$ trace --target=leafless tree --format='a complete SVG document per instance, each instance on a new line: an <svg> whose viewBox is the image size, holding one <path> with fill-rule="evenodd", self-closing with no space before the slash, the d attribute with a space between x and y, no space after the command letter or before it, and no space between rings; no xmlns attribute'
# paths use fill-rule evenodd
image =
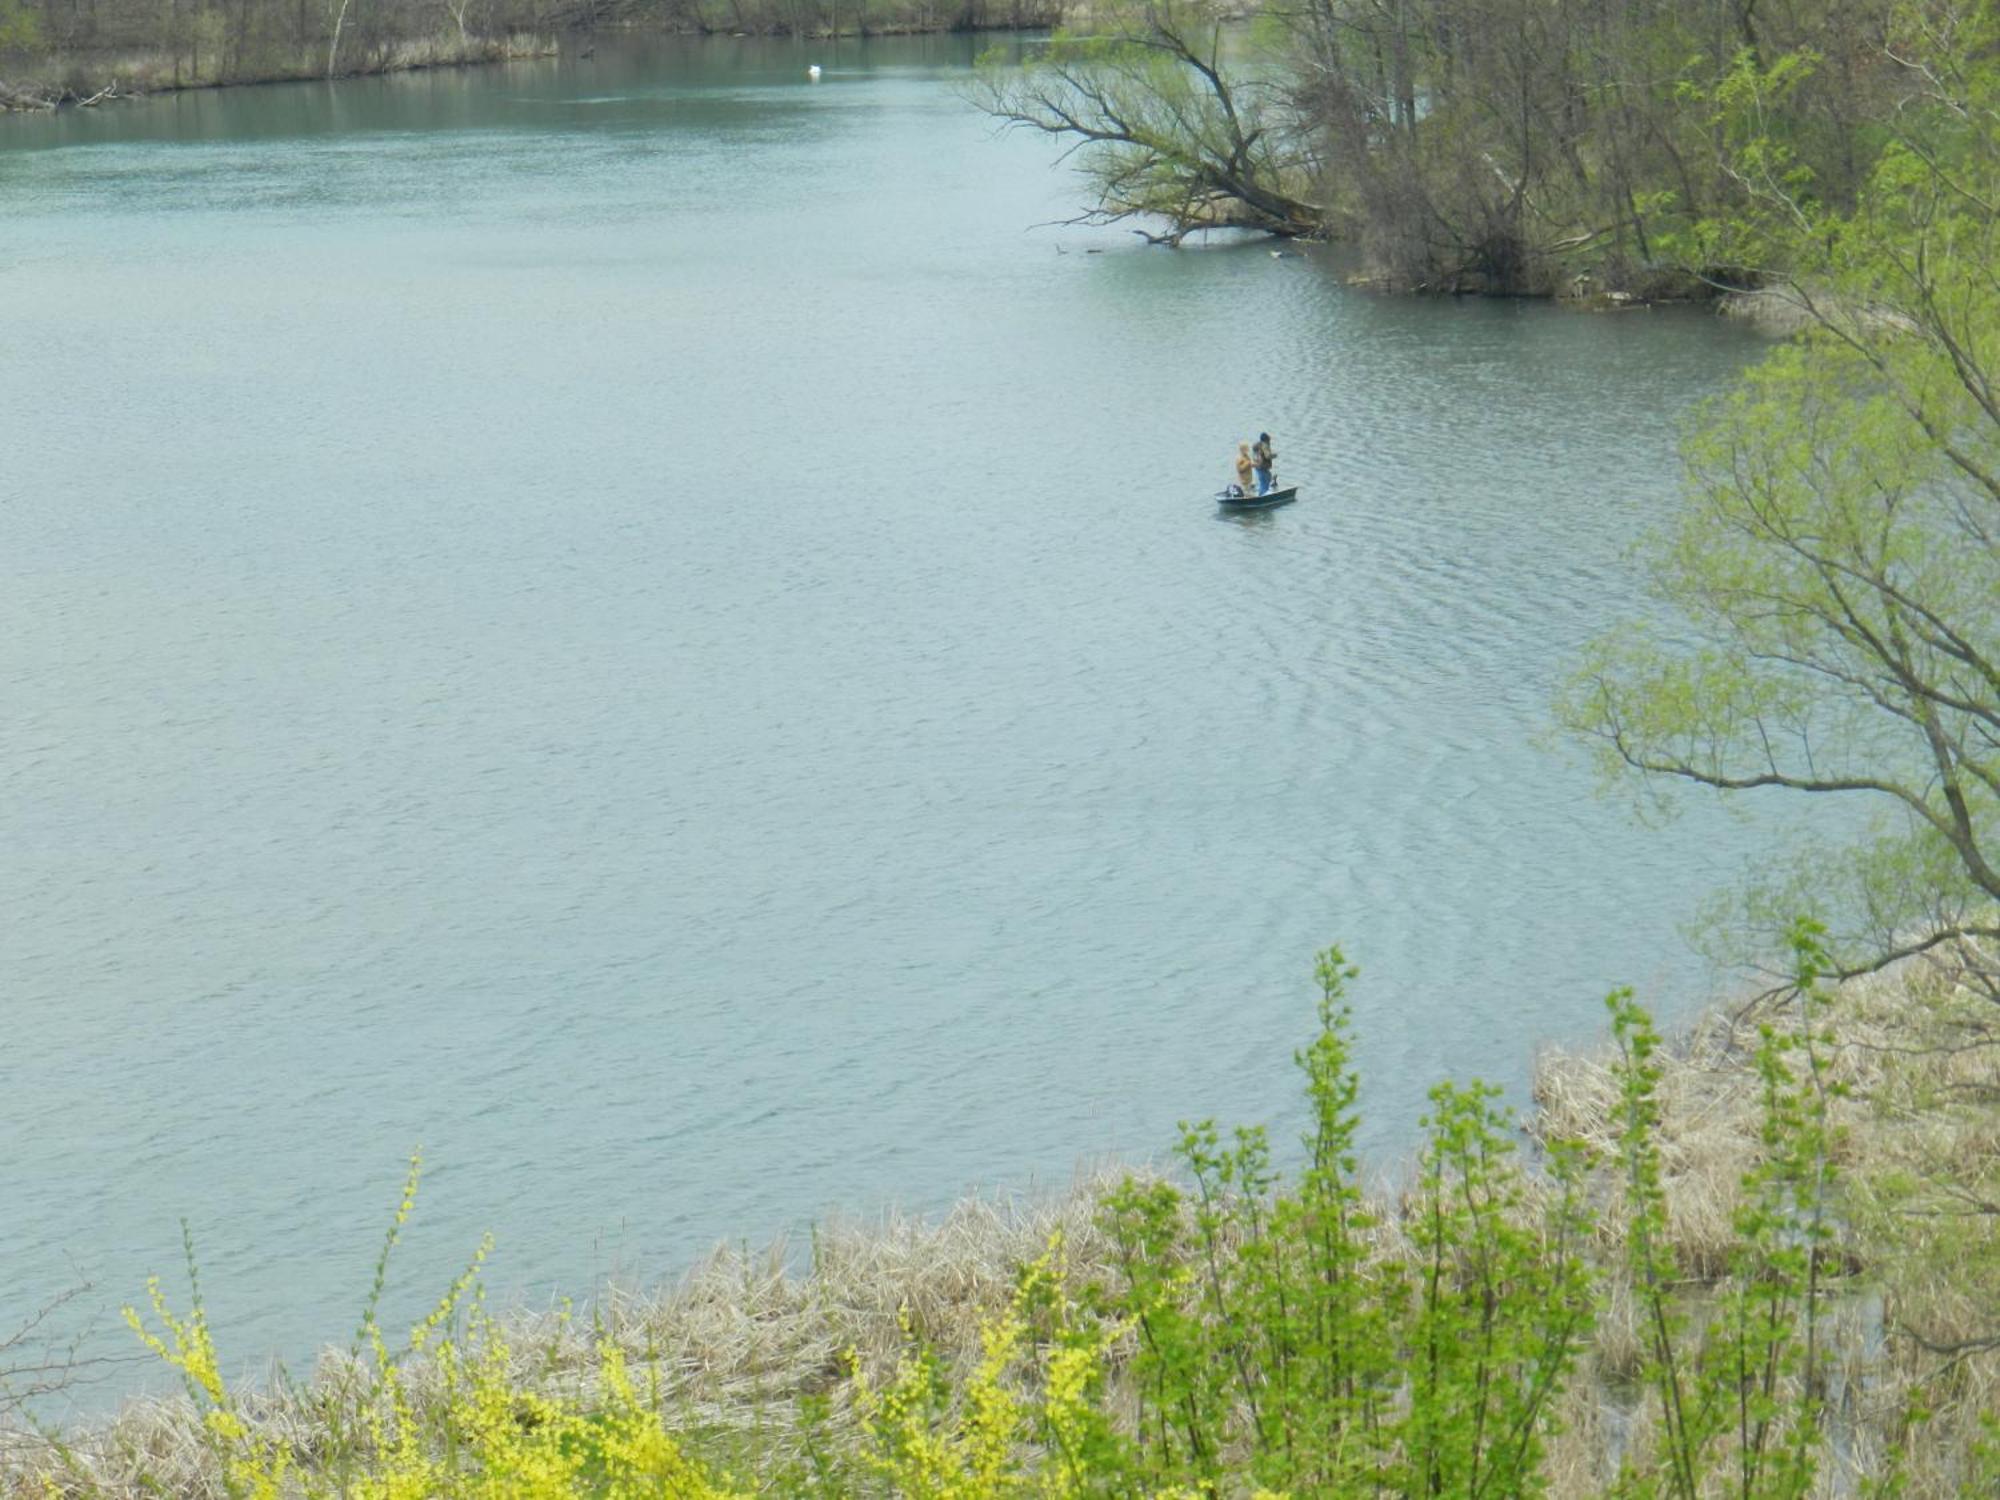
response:
<svg viewBox="0 0 2000 1500"><path fill-rule="evenodd" d="M1225 57L1226 17L1214 0L1131 0L1100 13L1099 27L1087 36L1060 34L1024 65L983 64L973 98L982 108L1006 123L1068 140L1094 186L1096 203L1082 218L1105 223L1143 215L1165 221L1166 229L1155 237L1172 244L1196 229L1237 226L1282 235L1308 234L1321 226L1323 211L1309 196L1299 150L1270 59Z"/></svg>

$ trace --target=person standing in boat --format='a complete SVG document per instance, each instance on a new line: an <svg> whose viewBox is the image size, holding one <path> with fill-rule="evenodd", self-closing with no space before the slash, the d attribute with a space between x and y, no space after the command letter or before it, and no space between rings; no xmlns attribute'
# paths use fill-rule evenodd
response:
<svg viewBox="0 0 2000 1500"><path fill-rule="evenodd" d="M1257 496L1267 495L1274 486L1273 472L1276 457L1269 432L1262 432L1252 450L1252 460Z"/></svg>
<svg viewBox="0 0 2000 1500"><path fill-rule="evenodd" d="M1238 495L1250 495L1256 473L1255 466L1248 442L1239 442L1235 466L1237 479L1235 488Z"/></svg>

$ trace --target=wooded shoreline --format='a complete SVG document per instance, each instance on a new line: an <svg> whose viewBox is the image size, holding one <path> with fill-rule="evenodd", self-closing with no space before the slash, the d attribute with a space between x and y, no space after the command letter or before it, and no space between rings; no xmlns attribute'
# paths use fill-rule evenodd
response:
<svg viewBox="0 0 2000 1500"><path fill-rule="evenodd" d="M163 52L121 52L105 59L87 55L54 59L44 73L11 81L0 77L0 112L42 112L139 100L159 94L272 83L321 81L491 64L559 55L562 43L556 37L525 34L460 39L442 32L397 42L363 65L329 75L315 67L313 59L302 54L293 67L274 65L253 76L212 77L193 72L176 74L173 56Z"/></svg>
<svg viewBox="0 0 2000 1500"><path fill-rule="evenodd" d="M90 23L58 27L36 13L37 0L0 0L0 112L88 107L155 94L225 86L340 79L578 54L620 37L789 37L820 39L1046 30L1064 23L1067 0L722 0L676 0L643 12L628 4L547 7L538 0L496 0L479 11L479 0L448 0L444 26L433 22L436 8L347 0L324 14L303 9L281 22L244 4L200 10L193 21L104 23L92 6ZM47 0L49 13L65 7L66 0Z"/></svg>
<svg viewBox="0 0 2000 1500"><path fill-rule="evenodd" d="M1604 0L1568 0L1553 13L1533 0L1411 0L1390 12L1351 0L1311 0L1301 8L1245 8L1226 0L0 0L0 108L58 108L188 87L358 76L579 52L615 35L819 37L1024 31L1054 32L1046 47L981 64L972 92L996 120L1080 147L1079 211L1106 221L1130 219L1164 242L1217 226L1337 239L1361 249L1374 283L1388 290L1560 298L1597 307L1705 297L1725 286L1758 287L1766 276L1719 254L1729 224L1750 206L1754 179L1733 160L1737 139L1763 120L1786 173L1832 209L1851 203L1913 87L1891 0L1862 0L1836 18L1810 8L1756 12L1727 0L1656 0L1640 8Z"/></svg>

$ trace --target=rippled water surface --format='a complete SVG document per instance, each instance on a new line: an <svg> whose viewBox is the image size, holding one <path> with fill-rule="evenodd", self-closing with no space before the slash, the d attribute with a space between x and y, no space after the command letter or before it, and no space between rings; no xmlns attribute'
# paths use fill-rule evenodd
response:
<svg viewBox="0 0 2000 1500"><path fill-rule="evenodd" d="M1181 1116L1292 1120L1291 1048L1309 1026L1312 953L1338 939L1366 970L1355 997L1375 1149L1399 1149L1441 1073L1523 1079L1535 1043L1594 1033L1605 988L1629 980L1670 1011L1706 982L1675 929L1740 863L1756 829L1702 810L1658 832L1593 799L1590 772L1535 745L1565 656L1634 597L1622 549L1672 499L1674 423L1757 347L1700 315L1583 316L1525 304L1388 300L1346 288L1326 252L1276 259L1261 242L1166 253L1120 230L1038 229L1081 198L1045 140L999 136L955 94L972 48L944 42L661 47L501 69L212 93L0 126L0 1330L79 1274L112 1304L176 1265L186 1217L227 1354L297 1353L350 1327L411 1145L432 1163L394 1312L427 1299L490 1227L496 1285L535 1294L672 1271L720 1236L761 1237L833 1209L934 1208L969 1188L1065 1182L1080 1160L1161 1149ZM1204 498L1261 425L1305 498L1276 514L1219 519Z"/></svg>

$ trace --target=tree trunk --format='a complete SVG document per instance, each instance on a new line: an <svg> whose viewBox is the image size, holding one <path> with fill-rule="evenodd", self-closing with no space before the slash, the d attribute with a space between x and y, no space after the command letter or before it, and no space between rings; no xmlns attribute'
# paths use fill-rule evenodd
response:
<svg viewBox="0 0 2000 1500"><path fill-rule="evenodd" d="M326 76L330 79L335 77L335 66L341 32L348 6L349 0L342 0L329 46L326 69Z"/></svg>

